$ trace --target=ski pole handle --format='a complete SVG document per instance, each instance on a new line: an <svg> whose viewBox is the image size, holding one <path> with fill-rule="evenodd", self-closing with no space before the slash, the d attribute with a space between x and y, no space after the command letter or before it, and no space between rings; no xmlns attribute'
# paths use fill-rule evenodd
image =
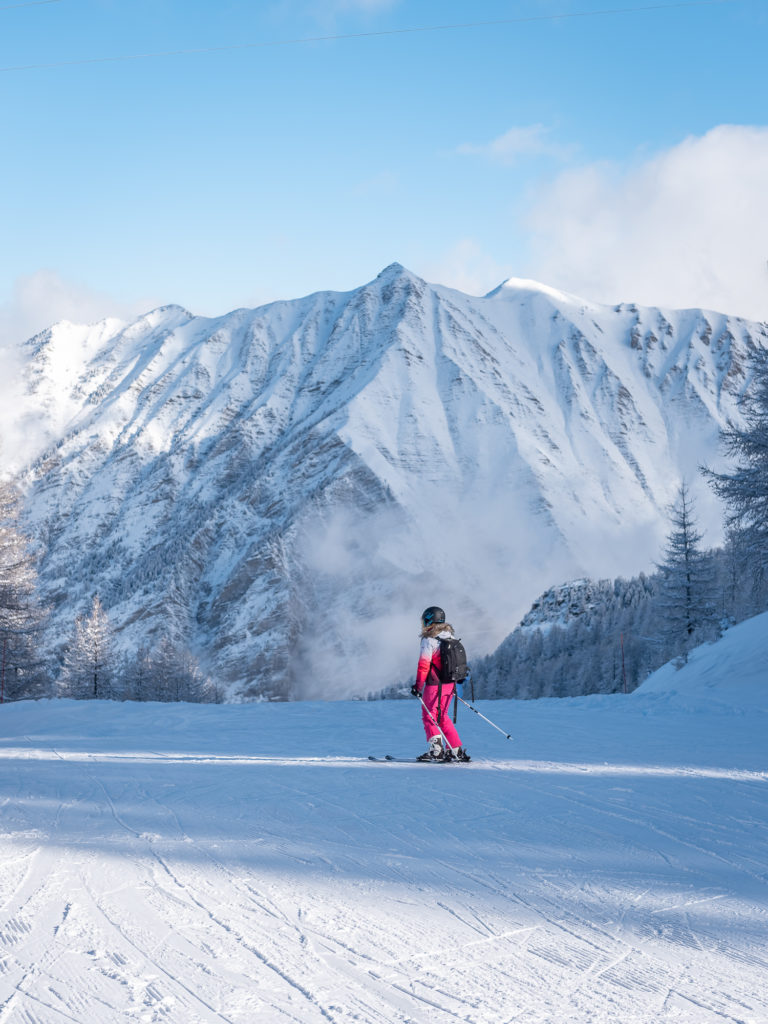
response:
<svg viewBox="0 0 768 1024"><path fill-rule="evenodd" d="M463 685L469 684L470 688L472 703L475 699L474 685L474 681L472 676L471 669L469 669L466 677L462 684Z"/></svg>

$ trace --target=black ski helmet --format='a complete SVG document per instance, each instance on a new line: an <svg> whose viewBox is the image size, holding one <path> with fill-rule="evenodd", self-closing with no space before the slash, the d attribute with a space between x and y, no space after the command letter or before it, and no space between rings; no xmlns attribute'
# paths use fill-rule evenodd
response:
<svg viewBox="0 0 768 1024"><path fill-rule="evenodd" d="M422 623L425 628L433 625L434 624L444 624L446 620L444 610L436 606L431 606L423 612L421 619Z"/></svg>

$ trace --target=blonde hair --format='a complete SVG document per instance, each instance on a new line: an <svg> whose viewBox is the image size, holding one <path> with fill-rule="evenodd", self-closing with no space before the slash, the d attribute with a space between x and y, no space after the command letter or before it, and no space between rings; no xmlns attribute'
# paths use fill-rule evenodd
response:
<svg viewBox="0 0 768 1024"><path fill-rule="evenodd" d="M454 631L452 626L445 622L443 623L434 623L428 626L423 626L421 633L421 638L436 638L442 631L447 630L453 634Z"/></svg>

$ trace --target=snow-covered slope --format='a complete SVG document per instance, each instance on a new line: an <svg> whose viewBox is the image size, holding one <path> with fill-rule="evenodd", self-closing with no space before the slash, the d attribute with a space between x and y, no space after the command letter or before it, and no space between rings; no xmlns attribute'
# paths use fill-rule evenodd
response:
<svg viewBox="0 0 768 1024"><path fill-rule="evenodd" d="M716 644L700 646L690 653L687 663L678 669L673 663L668 663L649 677L635 693L644 696L654 695L671 699L679 706L690 700L698 707L705 699L726 703L729 707L752 708L768 711L768 612L750 619L728 630Z"/></svg>
<svg viewBox="0 0 768 1024"><path fill-rule="evenodd" d="M661 673L633 695L481 704L482 711L513 733L512 743L469 712L458 717L462 736L475 759L470 765L378 764L366 760L369 751L409 755L423 748L416 702L260 703L234 707L63 702L21 703L0 708L0 1018L12 1024L70 1021L262 1024L497 1024L514 1021L529 1024L764 1024L768 1019L768 777L765 739L768 728L768 622L764 616L695 653L688 668L665 681ZM746 705L741 681L764 694Z"/></svg>
<svg viewBox="0 0 768 1024"><path fill-rule="evenodd" d="M510 281L482 299L432 285L396 265L353 293L325 293L205 320L175 306L158 309L132 324L57 325L28 342L25 352L31 407L48 441L25 474L30 526L47 547L41 575L62 640L97 591L130 650L167 632L209 656L209 668L238 692L343 695L375 689L411 670L411 640L422 607L435 602L447 607L477 652L494 647L538 593L557 579L637 572L658 554L665 512L681 476L715 453L718 427L737 418L737 401L747 385L746 357L768 338L766 327L715 313L597 306L529 282Z"/></svg>

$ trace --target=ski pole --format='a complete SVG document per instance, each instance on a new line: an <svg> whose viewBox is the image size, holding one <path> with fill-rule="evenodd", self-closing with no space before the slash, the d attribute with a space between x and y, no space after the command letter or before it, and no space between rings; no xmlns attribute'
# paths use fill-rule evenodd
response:
<svg viewBox="0 0 768 1024"><path fill-rule="evenodd" d="M466 701L462 698L458 697L459 701L466 706L495 729L503 734L508 740L512 740L511 735L506 733L502 729L481 713L471 704Z"/></svg>
<svg viewBox="0 0 768 1024"><path fill-rule="evenodd" d="M444 750L450 750L451 747L442 729L439 724L435 719L419 693L419 700L431 721L437 727L444 742Z"/></svg>

